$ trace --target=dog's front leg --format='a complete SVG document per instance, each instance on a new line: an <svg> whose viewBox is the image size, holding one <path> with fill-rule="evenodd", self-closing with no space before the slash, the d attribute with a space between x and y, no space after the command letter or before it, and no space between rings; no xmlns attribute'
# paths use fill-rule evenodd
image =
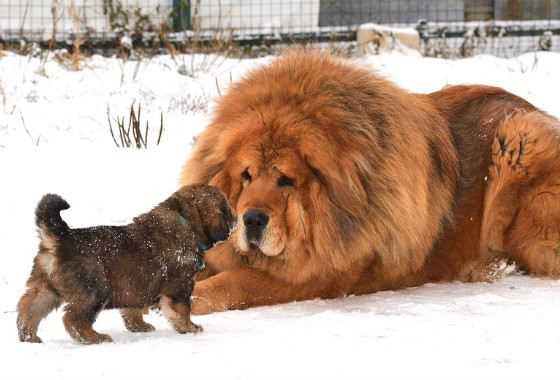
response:
<svg viewBox="0 0 560 380"><path fill-rule="evenodd" d="M320 294L305 294L300 291L304 286L298 287L288 284L265 273L251 268L240 268L219 273L207 279L196 283L192 299L192 314L206 314L233 309L243 309L255 306L271 305L320 296Z"/></svg>
<svg viewBox="0 0 560 380"><path fill-rule="evenodd" d="M160 299L160 308L165 316L173 326L176 331L181 334L190 333L197 333L203 331L202 327L196 324L190 319L191 307L188 301L182 302L178 302L170 297L163 295Z"/></svg>
<svg viewBox="0 0 560 380"><path fill-rule="evenodd" d="M206 265L205 270L197 275L197 281L201 281L217 274L218 273L238 268L242 266L241 256L236 252L232 242L229 240L217 244L205 253L204 257Z"/></svg>
<svg viewBox="0 0 560 380"><path fill-rule="evenodd" d="M152 325L144 321L143 315L148 313L149 309L147 307L142 309L138 308L131 308L119 309L123 320L128 331L133 332L148 332L155 331L155 327Z"/></svg>

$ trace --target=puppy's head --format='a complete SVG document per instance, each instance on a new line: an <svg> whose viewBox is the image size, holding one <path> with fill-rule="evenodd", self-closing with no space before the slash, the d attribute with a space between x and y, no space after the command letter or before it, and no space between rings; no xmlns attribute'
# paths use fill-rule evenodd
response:
<svg viewBox="0 0 560 380"><path fill-rule="evenodd" d="M216 243L227 239L234 225L235 219L231 208L226 198L216 187L205 185L192 185L190 186L184 186L175 193L172 197L180 214L192 227L197 234L199 239L199 249L206 250Z"/></svg>

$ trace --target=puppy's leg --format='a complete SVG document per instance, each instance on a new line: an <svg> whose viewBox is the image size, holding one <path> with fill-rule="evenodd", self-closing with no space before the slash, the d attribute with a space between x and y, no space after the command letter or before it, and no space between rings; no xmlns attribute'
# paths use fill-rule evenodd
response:
<svg viewBox="0 0 560 380"><path fill-rule="evenodd" d="M112 338L106 334L101 334L95 331L92 326L95 321L98 314L103 308L105 298L100 298L93 295L89 295L85 297L76 298L65 307L65 314L63 319L66 330L75 341L85 344L96 344L106 342L112 342Z"/></svg>
<svg viewBox="0 0 560 380"><path fill-rule="evenodd" d="M160 300L160 306L162 311L177 332L182 334L187 333L197 333L203 331L202 327L192 322L190 318L190 314L191 312L189 304L176 302L170 297L166 296L162 296Z"/></svg>
<svg viewBox="0 0 560 380"><path fill-rule="evenodd" d="M60 300L57 294L50 288L46 282L38 280L28 282L28 289L19 301L17 306L18 314L17 321L18 333L20 341L24 342L41 343L41 339L37 335L37 331L40 321L44 318L54 309L59 306Z"/></svg>
<svg viewBox="0 0 560 380"><path fill-rule="evenodd" d="M152 325L144 321L143 316L144 313L147 313L147 309L125 308L127 309L120 309L120 312L126 327L128 331L133 332L148 332L155 331L155 327Z"/></svg>

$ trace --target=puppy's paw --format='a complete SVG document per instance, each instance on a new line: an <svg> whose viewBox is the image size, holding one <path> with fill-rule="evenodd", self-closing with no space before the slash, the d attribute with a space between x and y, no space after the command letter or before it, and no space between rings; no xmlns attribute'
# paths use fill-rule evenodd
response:
<svg viewBox="0 0 560 380"><path fill-rule="evenodd" d="M95 344L107 343L111 343L114 341L113 340L110 335L106 334L100 334L98 333L88 339L83 339L82 338L81 343L88 345Z"/></svg>
<svg viewBox="0 0 560 380"><path fill-rule="evenodd" d="M26 336L22 338L20 338L21 343L22 342L31 343L42 343L42 340L37 336Z"/></svg>
<svg viewBox="0 0 560 380"><path fill-rule="evenodd" d="M106 334L99 334L99 343L112 343L113 341L112 337L110 335Z"/></svg>
<svg viewBox="0 0 560 380"><path fill-rule="evenodd" d="M203 327L197 324L191 322L189 329L187 332L192 333L198 333L203 332Z"/></svg>
<svg viewBox="0 0 560 380"><path fill-rule="evenodd" d="M152 325L144 321L143 314L148 314L148 308L143 309L121 309L120 312L127 330L134 333L141 332L150 332L155 331L155 327Z"/></svg>
<svg viewBox="0 0 560 380"><path fill-rule="evenodd" d="M190 323L180 323L175 324L175 329L178 333L182 334L191 333L195 333L193 334L199 333L203 331L203 328L199 325L196 324L192 322L188 322Z"/></svg>
<svg viewBox="0 0 560 380"><path fill-rule="evenodd" d="M152 324L145 322L141 323L133 324L126 324L126 327L128 331L135 333L140 333L151 332L155 331L155 327Z"/></svg>

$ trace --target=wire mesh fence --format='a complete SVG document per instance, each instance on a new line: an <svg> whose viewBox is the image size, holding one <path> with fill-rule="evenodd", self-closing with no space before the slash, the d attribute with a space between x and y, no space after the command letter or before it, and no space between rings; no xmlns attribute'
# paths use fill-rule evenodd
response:
<svg viewBox="0 0 560 380"><path fill-rule="evenodd" d="M4 41L67 42L79 37L94 42L110 42L131 34L140 37L165 33L170 40L208 39L219 33L227 33L236 43L248 45L300 42L306 43L340 41L355 42L362 36L367 36L358 43L373 45L373 49L402 46L417 49L426 55L464 56L482 53L509 56L536 50L560 50L560 0L334 0L0 0L0 39Z"/></svg>

